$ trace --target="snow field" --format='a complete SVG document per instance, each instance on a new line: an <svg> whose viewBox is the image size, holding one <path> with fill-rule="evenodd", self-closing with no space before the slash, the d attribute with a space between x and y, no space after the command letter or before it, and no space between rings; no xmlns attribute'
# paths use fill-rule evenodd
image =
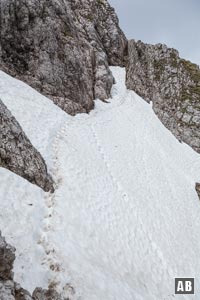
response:
<svg viewBox="0 0 200 300"><path fill-rule="evenodd" d="M199 284L200 264L198 257L200 250L200 210L199 201L194 188L195 182L199 181L200 157L189 146L179 143L174 137L159 121L148 104L133 92L125 89L125 70L117 67L112 67L117 84L113 86L112 97L109 105L96 100L96 108L89 115L83 114L73 118L67 115L45 98L26 85L0 72L0 97L16 117L32 142L44 157L58 187L54 195L47 194L6 170L1 169L0 197L2 212L0 220L0 227L7 240L17 247L17 259L15 267L15 279L30 291L36 286L45 286L49 284L57 284L57 288L72 299L106 300L165 300L174 299L174 277L196 277ZM198 299L198 289L196 295L189 298Z"/></svg>

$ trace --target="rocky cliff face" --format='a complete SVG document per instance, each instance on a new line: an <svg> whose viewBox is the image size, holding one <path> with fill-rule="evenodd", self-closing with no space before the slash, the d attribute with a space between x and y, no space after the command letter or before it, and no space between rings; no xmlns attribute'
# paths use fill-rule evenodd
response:
<svg viewBox="0 0 200 300"><path fill-rule="evenodd" d="M51 177L47 172L47 168L45 163L39 152L33 147L31 143L26 136L19 124L4 104L0 101L0 166L6 168L40 187L45 191L49 191L53 192L53 181Z"/></svg>
<svg viewBox="0 0 200 300"><path fill-rule="evenodd" d="M15 248L6 243L5 239L1 236L1 231L0 234L0 299L3 300L62 300L61 296L55 291L53 289L45 290L44 290L40 288L36 288L32 296L18 284L13 280L13 272L12 272L14 260L15 260Z"/></svg>
<svg viewBox="0 0 200 300"><path fill-rule="evenodd" d="M126 82L128 88L133 90L145 99L147 102L152 101L154 110L161 121L179 140L184 142L191 146L196 151L200 153L200 70L198 66L190 62L180 58L178 52L174 49L167 48L167 46L161 44L153 45L145 44L139 41L130 40L128 48L127 81Z"/></svg>
<svg viewBox="0 0 200 300"><path fill-rule="evenodd" d="M123 66L127 43L126 39L118 25L118 19L115 13L106 0L43 0L39 1L33 0L2 0L0 4L1 41L0 42L0 68L9 74L18 78L24 81L40 92L52 99L55 103L67 112L73 115L78 112L87 112L93 108L94 104L93 99L97 98L104 99L109 98L111 88L114 80L109 68L109 64Z"/></svg>

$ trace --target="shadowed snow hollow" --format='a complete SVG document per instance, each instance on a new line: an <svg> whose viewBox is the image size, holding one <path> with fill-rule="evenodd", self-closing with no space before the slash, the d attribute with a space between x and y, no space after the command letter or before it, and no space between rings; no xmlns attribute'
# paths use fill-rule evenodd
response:
<svg viewBox="0 0 200 300"><path fill-rule="evenodd" d="M19 257L15 269L16 279L29 289L50 283L57 283L58 289L64 288L63 293L69 293L69 286L71 299L108 300L156 300L173 299L174 287L174 277L197 277L200 273L200 263L198 258L200 251L200 206L194 183L199 181L200 157L189 146L179 143L174 137L160 122L154 114L151 107L133 92L125 90L125 70L114 66L112 70L117 83L112 90L113 97L108 105L96 100L96 109L89 114L79 115L73 118L66 115L46 99L22 83L2 74L0 83L6 87L0 90L1 98L23 126L24 130L43 155L52 169L57 183L55 195L47 195L13 175L0 170L2 178L0 188L1 210L4 214L0 219L0 228L18 250ZM26 93L30 94L29 101L25 100ZM29 226L24 226L29 218Z"/></svg>

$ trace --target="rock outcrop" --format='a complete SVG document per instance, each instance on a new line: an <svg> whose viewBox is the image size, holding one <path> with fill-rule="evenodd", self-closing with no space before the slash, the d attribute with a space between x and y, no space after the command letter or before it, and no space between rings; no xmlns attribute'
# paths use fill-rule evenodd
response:
<svg viewBox="0 0 200 300"><path fill-rule="evenodd" d="M61 296L54 290L53 289L45 290L44 290L40 288L36 288L32 296L18 284L13 280L13 272L12 272L14 260L15 260L15 248L6 243L5 239L1 236L1 231L0 234L0 299L3 300L62 300Z"/></svg>
<svg viewBox="0 0 200 300"><path fill-rule="evenodd" d="M145 44L140 41L129 40L128 53L127 76L126 84L128 89L132 89L148 102L152 101L153 105L153 110L161 121L179 140L184 142L191 146L196 151L200 153L200 70L198 66L190 62L180 58L178 51L161 44L153 45Z"/></svg>
<svg viewBox="0 0 200 300"><path fill-rule="evenodd" d="M125 37L118 25L118 19L113 9L106 0L43 0L39 1L33 0L1 0L0 7L0 26L1 30L0 51L0 68L7 73L24 81L40 92L52 99L55 103L67 112L73 115L79 112L89 112L93 107L95 98L105 99L109 97L111 88L114 80L112 74L109 69L109 64L123 66L127 46L127 42Z"/></svg>
<svg viewBox="0 0 200 300"><path fill-rule="evenodd" d="M0 167L6 168L20 176L26 179L32 183L37 185L47 192L49 191L53 192L54 190L52 177L47 173L47 168L44 160L40 154L33 146L23 131L19 124L0 99Z"/></svg>

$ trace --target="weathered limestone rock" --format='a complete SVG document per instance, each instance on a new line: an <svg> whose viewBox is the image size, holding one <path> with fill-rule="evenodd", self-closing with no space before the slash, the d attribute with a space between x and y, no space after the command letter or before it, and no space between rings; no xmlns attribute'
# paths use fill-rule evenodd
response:
<svg viewBox="0 0 200 300"><path fill-rule="evenodd" d="M50 98L65 111L73 115L78 112L88 112L93 108L94 104L93 99L97 98L104 99L110 97L110 92L113 82L113 76L109 69L109 64L114 65L124 65L124 56L127 46L127 42L125 37L118 25L118 19L115 13L106 0L43 0L39 1L33 0L1 0L0 7L0 28L1 32L0 49L0 68L9 74L23 80L37 90Z"/></svg>
<svg viewBox="0 0 200 300"><path fill-rule="evenodd" d="M196 151L200 153L200 70L198 66L190 62L180 58L178 53L175 49L167 48L167 46L161 44L153 45L145 44L139 41L130 40L128 48L127 81L126 79L127 88L132 89L148 102L152 101L155 113L162 122L179 140L184 142L191 146Z"/></svg>
<svg viewBox="0 0 200 300"><path fill-rule="evenodd" d="M54 192L53 182L52 178L47 172L47 168L44 160L41 156L39 152L34 148L29 140L26 136L19 124L0 99L0 167L6 168L22 177L26 179L32 183L37 185L47 192L49 191Z"/></svg>
<svg viewBox="0 0 200 300"><path fill-rule="evenodd" d="M14 294L15 294L14 286L14 282L11 280L6 280L4 281L0 279L0 299L3 300L15 300Z"/></svg>

